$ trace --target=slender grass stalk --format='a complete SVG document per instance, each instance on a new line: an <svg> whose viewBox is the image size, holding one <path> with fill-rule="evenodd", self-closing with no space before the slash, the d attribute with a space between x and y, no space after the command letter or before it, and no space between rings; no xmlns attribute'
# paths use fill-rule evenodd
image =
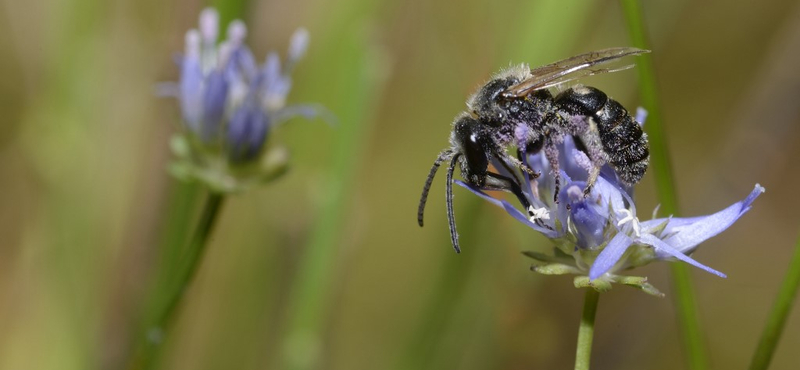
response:
<svg viewBox="0 0 800 370"><path fill-rule="evenodd" d="M144 343L140 354L133 359L130 369L149 369L153 368L158 359L160 345L174 318L176 311L196 273L207 245L209 235L213 229L224 200L224 195L217 193L209 193L195 230L178 264L178 272L173 279L167 282L167 292L159 302L160 304L156 309L151 319L146 322L145 330L142 334Z"/></svg>
<svg viewBox="0 0 800 370"><path fill-rule="evenodd" d="M593 339L595 318L599 299L599 292L592 288L588 288L586 291L583 311L579 328L576 353L575 370L588 370L590 367L591 352Z"/></svg>
<svg viewBox="0 0 800 370"><path fill-rule="evenodd" d="M658 100L653 63L651 54L645 54L637 57L637 67L640 79L642 103L648 112L646 128L650 145L651 168L655 175L656 187L662 210L665 214L678 215L677 198L665 134L662 123L662 115ZM696 300L688 266L680 263L672 263L671 268L675 301L684 349L691 369L696 370L706 369L708 362L696 309ZM633 46L644 49L650 49L639 0L620 0Z"/></svg>
<svg viewBox="0 0 800 370"><path fill-rule="evenodd" d="M442 341L446 328L452 324L454 312L469 286L469 277L476 269L475 259L479 256L478 251L465 251L457 256L452 252L452 248L448 248L448 252L438 269L435 279L429 282L431 288L431 292L418 322L400 357L395 366L396 370L430 368L441 354ZM477 239L481 220L486 217L480 213L483 205L478 197L463 197L458 205L461 211L458 223L460 241L473 241ZM440 234L438 246L446 249L450 243L449 234L445 232ZM476 245L476 249L480 247L486 247L486 245ZM433 202L432 206L442 206Z"/></svg>
<svg viewBox="0 0 800 370"><path fill-rule="evenodd" d="M749 370L764 370L768 368L774 353L797 294L800 287L800 238L798 238L793 257L790 263L788 273L782 284L771 312L750 365Z"/></svg>
<svg viewBox="0 0 800 370"><path fill-rule="evenodd" d="M380 56L374 48L364 46L363 41L357 37L361 32L358 14L367 13L372 6L356 1L339 7L329 16L333 23L330 29L343 30L341 34L354 36L335 39L322 37L318 43L331 55L342 55L327 62L326 70L339 71L333 75L326 76L331 86L349 86L347 92L333 99L329 106L337 115L340 124L335 127L333 135L336 148L331 151L332 162L328 180L325 186L324 202L319 211L315 226L298 262L287 305L287 314L284 341L276 368L287 370L317 368L320 364L323 346L322 335L328 318L330 295L340 262L338 255L340 242L345 225L353 191L358 185L358 165L365 149L364 143L370 129L371 118L383 79L382 74Z"/></svg>

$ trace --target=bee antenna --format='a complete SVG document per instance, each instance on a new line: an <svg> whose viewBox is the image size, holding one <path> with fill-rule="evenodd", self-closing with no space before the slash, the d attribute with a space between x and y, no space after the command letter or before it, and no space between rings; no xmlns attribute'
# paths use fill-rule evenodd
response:
<svg viewBox="0 0 800 370"><path fill-rule="evenodd" d="M453 182L453 172L458 158L460 154L456 153L451 160L447 173L446 196L446 201L449 226L451 237L451 241L456 253L460 253L460 250L458 240L458 235L456 229L455 219L453 209L453 194L452 190Z"/></svg>
<svg viewBox="0 0 800 370"><path fill-rule="evenodd" d="M423 225L423 218L424 210L430 188L435 175L442 162L449 159L452 154L452 150L446 150L441 152L435 161L430 171L425 183L418 208L418 223L421 228Z"/></svg>

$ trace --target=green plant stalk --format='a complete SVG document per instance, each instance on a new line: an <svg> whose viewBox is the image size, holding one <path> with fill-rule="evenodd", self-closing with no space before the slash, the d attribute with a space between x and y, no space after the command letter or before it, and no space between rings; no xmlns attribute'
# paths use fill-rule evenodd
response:
<svg viewBox="0 0 800 370"><path fill-rule="evenodd" d="M208 237L212 231L225 198L224 194L218 193L209 193L198 224L185 252L180 274L176 278L173 289L163 310L157 317L157 322L158 327L163 329L167 328L174 316L176 308L183 298L188 287L191 283L198 269L208 243Z"/></svg>
<svg viewBox="0 0 800 370"><path fill-rule="evenodd" d="M194 182L186 183L174 179L170 193L167 210L166 226L160 246L162 253L162 259L158 266L160 277L156 282L162 284L175 278L175 268L179 263L181 255L184 251L190 232L192 219L196 215L202 189L198 183ZM164 294L164 287L160 287L160 295Z"/></svg>
<svg viewBox="0 0 800 370"><path fill-rule="evenodd" d="M768 368L774 353L797 294L800 287L800 238L798 238L792 259L790 263L787 275L782 284L771 312L750 365L749 370L764 370Z"/></svg>
<svg viewBox="0 0 800 370"><path fill-rule="evenodd" d="M437 356L441 354L442 340L447 326L452 324L453 314L469 286L469 276L476 270L475 260L478 256L478 251L466 251L456 256L450 247L449 233L442 232L439 244L442 248L449 249L441 265L434 280L429 283L432 288L427 302L413 333L395 366L396 370L430 368ZM459 203L461 216L458 220L459 238L463 241L475 241L478 236L479 225L482 219L486 217L481 212L482 200L477 197L465 197ZM476 245L476 249L486 245Z"/></svg>
<svg viewBox="0 0 800 370"><path fill-rule="evenodd" d="M667 215L678 215L677 198L660 108L658 100L653 63L651 54L645 54L637 57L637 66L640 79L642 103L648 113L646 127L650 145L651 170L655 175L656 187L662 210ZM691 369L696 370L706 369L708 362L696 310L696 300L688 266L681 263L673 263L671 267L673 287L675 294L675 301L684 349ZM621 3L633 46L644 49L650 49L639 0L621 0Z"/></svg>
<svg viewBox="0 0 800 370"><path fill-rule="evenodd" d="M599 298L599 292L592 288L588 288L586 291L583 311L579 328L576 350L575 370L588 370L590 367L591 352L593 340L594 326Z"/></svg>
<svg viewBox="0 0 800 370"><path fill-rule="evenodd" d="M133 369L152 369L158 360L160 346L174 319L176 311L193 279L202 260L208 241L208 237L213 229L225 199L221 193L209 193L195 230L186 248L178 266L178 274L171 280L167 281L167 294L161 299L152 319L148 320L142 334L144 342L141 354L134 359Z"/></svg>
<svg viewBox="0 0 800 370"><path fill-rule="evenodd" d="M337 115L340 124L333 128L336 147L331 153L333 158L322 204L314 228L298 262L287 305L287 314L284 340L276 368L287 370L319 368L323 346L322 335L328 318L330 295L341 262L338 257L339 247L346 222L353 189L357 187L359 162L363 155L365 139L368 135L372 116L382 82L380 54L373 48L364 46L364 40L357 38L363 30L359 29L361 14L368 14L374 4L366 5L357 1L350 4L338 6L330 18L332 22L331 29L350 29L341 33L354 36L339 39L321 38L318 44L324 45L330 54L346 56L328 62L329 70L340 71L332 77L331 86L350 86L349 93L333 100L330 107Z"/></svg>
<svg viewBox="0 0 800 370"><path fill-rule="evenodd" d="M212 6L219 12L221 25L226 25L235 19L240 19L247 16L247 11L250 7L251 0L206 0L207 6Z"/></svg>

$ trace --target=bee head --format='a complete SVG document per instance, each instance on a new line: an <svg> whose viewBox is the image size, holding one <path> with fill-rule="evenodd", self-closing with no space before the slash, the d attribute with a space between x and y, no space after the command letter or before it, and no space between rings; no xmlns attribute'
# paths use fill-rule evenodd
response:
<svg viewBox="0 0 800 370"><path fill-rule="evenodd" d="M486 126L477 119L468 114L464 113L456 118L451 136L451 144L457 153L461 154L459 162L464 180L476 186L484 186L489 163L489 157L493 143Z"/></svg>

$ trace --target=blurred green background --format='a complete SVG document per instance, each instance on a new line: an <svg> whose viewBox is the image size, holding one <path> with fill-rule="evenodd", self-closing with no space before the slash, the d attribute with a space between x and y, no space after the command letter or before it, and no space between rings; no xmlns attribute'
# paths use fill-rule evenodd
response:
<svg viewBox="0 0 800 370"><path fill-rule="evenodd" d="M548 249L548 241L462 189L456 189L455 204L463 251L457 256L450 246L445 213L443 176L434 182L424 228L417 227L414 213L429 166L446 143L453 117L464 108L465 98L494 72L511 63L544 64L592 49L630 45L617 1L513 1L501 3L416 1L306 0L216 2L224 21L240 16L249 26L249 45L260 59L272 48L283 52L295 27L307 26L312 38L308 55L297 67L290 102L319 102L339 116L339 127L299 120L283 127L269 139L291 149L292 171L277 183L231 198L225 205L201 267L164 349L164 369L275 369L285 354L323 369L571 369L583 295L568 277L545 277L528 271L529 262L519 251ZM179 184L167 174L169 136L180 128L177 102L155 97L156 83L178 79L173 56L182 50L184 31L195 26L204 1L3 0L0 10L0 106L4 117L0 136L0 369L124 369L138 321L164 248L165 225L177 195L199 200L197 188ZM744 197L758 181L768 190L735 226L702 246L694 258L729 275L724 280L694 269L701 321L713 369L743 369L749 361L786 268L799 224L800 140L800 5L795 1L678 1L644 3L683 216L710 214ZM639 270L668 295L661 300L621 286L601 296L593 358L593 369L673 369L684 368L666 265L657 263ZM639 105L636 73L630 71L586 79L631 109ZM794 308L771 369L800 368L800 308ZM651 173L637 189L639 215L645 220L657 203ZM290 323L298 317L315 322L320 338L287 341ZM313 307L293 307L294 290L308 276ZM320 258L308 264L307 250Z"/></svg>

